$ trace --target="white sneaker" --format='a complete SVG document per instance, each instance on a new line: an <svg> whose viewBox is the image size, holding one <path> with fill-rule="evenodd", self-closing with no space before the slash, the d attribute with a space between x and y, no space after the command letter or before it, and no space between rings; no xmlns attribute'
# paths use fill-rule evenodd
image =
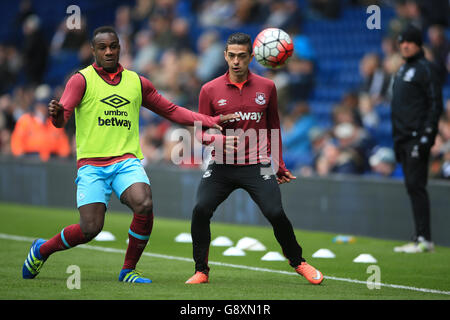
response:
<svg viewBox="0 0 450 320"><path fill-rule="evenodd" d="M415 253L430 252L434 252L434 246L433 242L425 240L423 237L419 236L416 242L411 242L406 244L402 246L394 247L394 252Z"/></svg>
<svg viewBox="0 0 450 320"><path fill-rule="evenodd" d="M415 242L411 242L406 244L405 245L399 246L394 247L394 252L408 252L412 251L416 247L416 243Z"/></svg>

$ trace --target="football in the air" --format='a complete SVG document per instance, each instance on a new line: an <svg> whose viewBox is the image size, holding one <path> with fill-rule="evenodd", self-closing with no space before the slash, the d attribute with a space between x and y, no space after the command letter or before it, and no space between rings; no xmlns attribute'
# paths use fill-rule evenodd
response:
<svg viewBox="0 0 450 320"><path fill-rule="evenodd" d="M275 69L284 66L288 60L292 55L294 48L293 42L290 36L284 31L278 28L267 28L260 32L255 39L253 45L253 50L256 60L264 67Z"/></svg>

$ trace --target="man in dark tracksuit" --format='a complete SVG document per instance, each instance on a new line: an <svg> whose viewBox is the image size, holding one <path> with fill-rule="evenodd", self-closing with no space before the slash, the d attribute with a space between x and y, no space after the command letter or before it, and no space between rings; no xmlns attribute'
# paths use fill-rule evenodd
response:
<svg viewBox="0 0 450 320"><path fill-rule="evenodd" d="M412 26L408 26L399 36L399 48L405 63L398 71L395 76L392 91L391 113L392 119L394 147L397 159L401 164L404 172L406 188L411 202L415 226L415 234L414 241L403 246L394 248L394 251L413 253L418 252L433 251L433 245L431 241L430 218L430 203L428 193L426 188L428 176L430 150L434 143L438 128L438 122L443 109L441 88L434 65L429 61L425 59L422 47L422 35L420 30Z"/></svg>

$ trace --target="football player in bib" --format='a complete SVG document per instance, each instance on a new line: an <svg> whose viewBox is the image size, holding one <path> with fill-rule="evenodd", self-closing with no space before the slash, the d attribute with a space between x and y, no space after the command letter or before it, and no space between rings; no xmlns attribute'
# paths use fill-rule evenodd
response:
<svg viewBox="0 0 450 320"><path fill-rule="evenodd" d="M78 171L76 179L77 189L76 199L80 217L79 222L68 226L49 240L38 239L34 241L23 266L23 278L31 279L36 277L45 261L55 252L68 249L90 241L97 236L102 229L109 200L113 191L120 201L132 210L133 218L128 233L129 241L122 270L118 274L119 281L134 283L151 283L150 279L145 277L135 268L150 237L153 224L153 216L152 194L148 177L140 161L143 157L139 141L139 110L142 106L178 124L192 126L196 122L200 122L206 127L221 129L219 123L236 118L236 115L206 116L176 105L161 96L149 80L125 68L119 63L120 45L116 31L110 27L100 27L94 31L91 43L95 62L72 76L68 81L60 101L52 100L48 106L49 113L55 126L61 129L75 112L76 134L77 164Z"/></svg>

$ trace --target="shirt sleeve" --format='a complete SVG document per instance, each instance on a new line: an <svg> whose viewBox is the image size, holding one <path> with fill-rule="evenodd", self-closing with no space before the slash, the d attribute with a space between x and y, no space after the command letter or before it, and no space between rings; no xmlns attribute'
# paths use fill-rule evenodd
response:
<svg viewBox="0 0 450 320"><path fill-rule="evenodd" d="M165 98L158 92L150 81L144 77L140 77L142 85L142 105L146 108L169 120L182 125L194 126L194 122L200 122L202 126L211 127L219 122L220 116L213 117L197 113L177 105Z"/></svg>
<svg viewBox="0 0 450 320"><path fill-rule="evenodd" d="M425 122L425 129L429 128L432 130L432 134L436 135L438 129L438 125L439 119L443 111L442 91L440 83L437 75L437 71L431 66L426 65L425 68L426 76L426 80L424 81L425 89L427 97L429 110L426 117Z"/></svg>
<svg viewBox="0 0 450 320"><path fill-rule="evenodd" d="M60 104L62 104L64 108L64 122L67 122L74 110L81 102L83 98L85 92L86 86L86 82L84 77L81 73L76 73L69 79L60 100ZM54 123L55 119L52 117L52 122Z"/></svg>
<svg viewBox="0 0 450 320"><path fill-rule="evenodd" d="M221 140L223 143L223 135L219 133L213 134L209 132L203 128L196 128L195 135L196 139L206 145L208 145L214 142L220 143ZM214 115L214 111L212 107L210 98L203 86L199 95L199 113L202 114L211 116Z"/></svg>
<svg viewBox="0 0 450 320"><path fill-rule="evenodd" d="M268 143L270 147L270 151L273 161L277 167L277 174L279 174L287 171L282 155L282 140L280 126L280 122L278 112L278 106L276 86L274 84L270 96L268 108L267 119L268 139ZM271 142L272 140L271 138L272 134L276 137L278 134L278 138L272 146Z"/></svg>

